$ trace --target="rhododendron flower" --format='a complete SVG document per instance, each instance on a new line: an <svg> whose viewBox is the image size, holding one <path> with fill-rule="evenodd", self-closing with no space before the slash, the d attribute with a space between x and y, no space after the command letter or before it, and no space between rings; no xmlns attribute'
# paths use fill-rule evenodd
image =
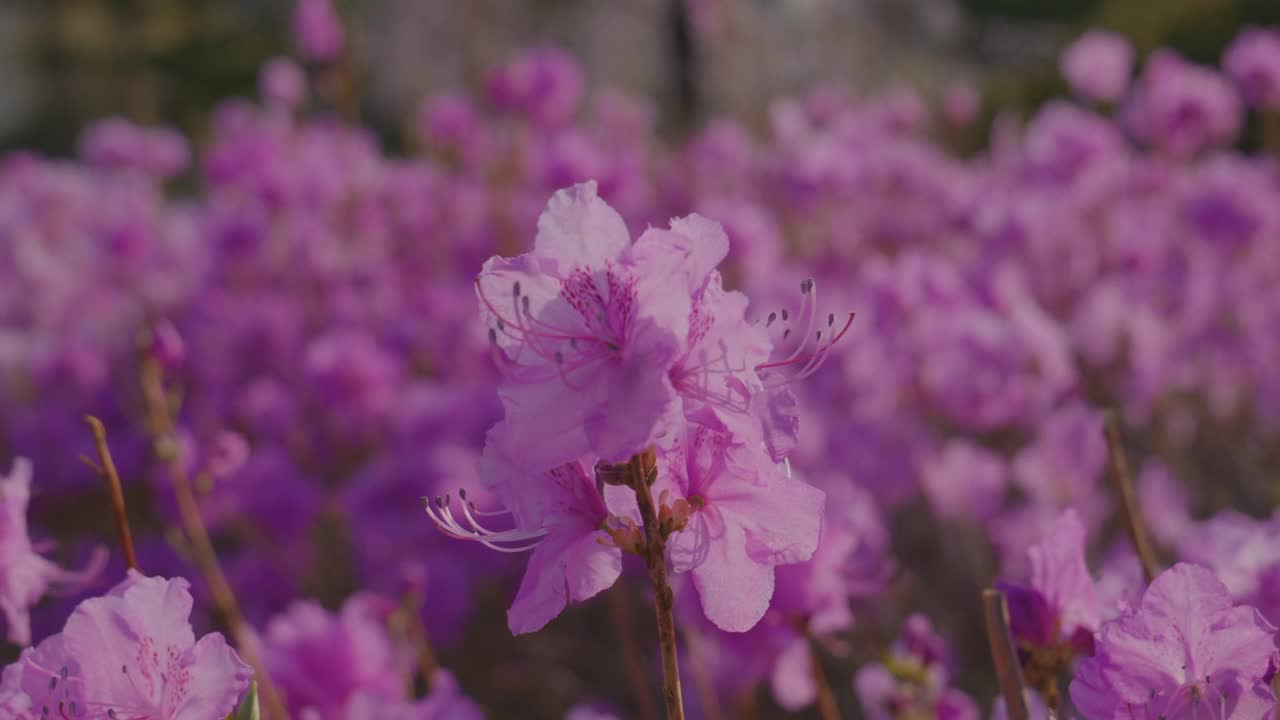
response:
<svg viewBox="0 0 1280 720"><path fill-rule="evenodd" d="M1089 720L1122 720L1130 718L1234 718L1242 720L1270 717L1276 701L1267 683L1276 651L1275 630L1252 606L1234 606L1228 590L1207 568L1183 563L1170 568L1154 580L1142 598L1140 606L1103 625L1098 636L1096 655L1082 662L1070 687L1070 695L1081 715Z"/></svg>
<svg viewBox="0 0 1280 720"><path fill-rule="evenodd" d="M304 57L321 62L334 60L343 52L345 36L341 21L331 0L298 0L295 6L292 21L292 29L295 40Z"/></svg>
<svg viewBox="0 0 1280 720"><path fill-rule="evenodd" d="M1124 36L1111 32L1094 30L1086 33L1074 42L1062 53L1059 64L1062 74L1073 90L1089 100L1112 102L1119 100L1129 87L1135 56L1132 44Z"/></svg>
<svg viewBox="0 0 1280 720"><path fill-rule="evenodd" d="M594 181L556 192L539 220L534 252L511 259L495 257L487 262L475 285L490 332L495 359L504 376L499 391L507 415L491 432L485 452L497 448L535 470L549 468L592 454L611 462L623 461L650 444L661 417L678 409L676 392L668 375L688 339L692 301L690 287L700 287L725 252L726 240L710 247L678 232L649 231L632 246L621 217L597 196Z"/></svg>
<svg viewBox="0 0 1280 720"><path fill-rule="evenodd" d="M669 547L672 572L691 572L706 615L719 628L737 633L751 628L763 617L774 591L775 567L810 560L818 545L825 495L821 490L791 478L767 456L759 440L742 442L703 426L690 425L686 436L679 438L665 454L655 490L689 502L690 513L686 527L671 536Z"/></svg>
<svg viewBox="0 0 1280 720"><path fill-rule="evenodd" d="M1273 29L1260 29L1254 28L1241 33L1226 50L1223 61L1224 68L1240 89L1247 102L1256 107L1271 111L1280 110L1280 33Z"/></svg>
<svg viewBox="0 0 1280 720"><path fill-rule="evenodd" d="M14 463L9 475L0 479L0 609L6 621L9 641L19 645L28 645L31 641L29 609L51 590L64 593L81 589L97 578L106 562L106 549L98 549L84 569L77 571L64 570L37 553L28 535L27 512L31 492L32 466L28 460L19 457Z"/></svg>
<svg viewBox="0 0 1280 720"><path fill-rule="evenodd" d="M610 542L605 528L611 513L593 478L581 462L573 462L542 473L529 474L515 464L489 465L491 479L495 479L500 496L505 499L517 526L507 531L492 531L481 523L482 516L505 513L480 513L463 493L456 505L450 498L427 499L427 510L439 527L452 537L480 542L493 549L512 553L533 548L522 583L508 614L509 627L516 635L540 630L570 603L586 600L613 585L621 573L621 550ZM615 503L625 508L625 497L616 496Z"/></svg>
<svg viewBox="0 0 1280 720"><path fill-rule="evenodd" d="M1234 139L1243 121L1242 103L1234 88L1218 73L1211 69L1191 63L1169 50L1161 50L1152 54L1145 66L1138 89L1127 112L1138 136L1148 143L1177 157L1186 158L1207 147L1228 143Z"/></svg>
<svg viewBox="0 0 1280 720"><path fill-rule="evenodd" d="M890 649L882 664L870 664L859 669L854 678L854 687L865 714L873 720L909 717L935 717L941 720L978 720L979 711L972 698L962 691L949 687L951 676L949 661L950 650L946 641L934 631L932 624L926 616L916 613L907 618L900 636Z"/></svg>
<svg viewBox="0 0 1280 720"><path fill-rule="evenodd" d="M358 693L395 701L403 697L407 667L388 635L386 619L392 609L389 602L369 593L350 597L336 616L310 600L296 602L285 612L269 621L264 640L264 659L274 682L293 712L307 712L322 720L343 719L347 702Z"/></svg>
<svg viewBox="0 0 1280 720"><path fill-rule="evenodd" d="M24 702L30 710L20 710L15 720L32 720L59 717L93 720L207 720L223 718L233 711L252 679L252 671L216 632L196 640L189 619L193 602L186 579L147 577L131 570L127 579L104 596L83 601L69 617L63 631L26 650L17 662L5 669L0 691L0 708L7 698L11 706L21 708Z"/></svg>
<svg viewBox="0 0 1280 720"><path fill-rule="evenodd" d="M1091 639L1100 622L1100 610L1096 587L1085 562L1086 532L1076 512L1070 509L1063 512L1045 532L1042 540L1028 550L1031 572L1029 587L1006 583L1000 583L1009 600L1012 630L1017 637L1038 646L1049 646L1062 640L1075 643L1087 651L1091 646Z"/></svg>

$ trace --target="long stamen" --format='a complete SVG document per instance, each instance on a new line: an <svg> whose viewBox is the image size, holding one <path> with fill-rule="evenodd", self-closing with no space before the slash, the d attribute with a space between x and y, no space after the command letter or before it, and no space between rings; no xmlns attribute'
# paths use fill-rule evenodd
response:
<svg viewBox="0 0 1280 720"><path fill-rule="evenodd" d="M805 355L784 360L766 363L756 366L757 371L794 365L801 362L805 363L793 379L797 379L809 376L819 368L829 354L831 349L843 338L850 328L857 313L850 312L846 322L837 333L824 343L820 343L814 351Z"/></svg>
<svg viewBox="0 0 1280 720"><path fill-rule="evenodd" d="M504 531L494 531L481 525L471 513L471 503L463 499L462 512L467 524L461 522L452 514L450 497L446 495L433 498L423 498L425 510L443 534L455 539L478 542L492 549L502 552L522 552L536 547L547 533L546 529L528 530L513 529ZM509 543L522 543L513 546Z"/></svg>

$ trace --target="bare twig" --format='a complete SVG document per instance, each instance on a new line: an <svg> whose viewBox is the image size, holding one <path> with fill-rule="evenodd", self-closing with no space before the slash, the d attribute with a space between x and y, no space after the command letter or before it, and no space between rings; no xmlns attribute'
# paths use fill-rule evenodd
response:
<svg viewBox="0 0 1280 720"><path fill-rule="evenodd" d="M243 616L235 595L222 569L193 491L178 444L163 379L163 368L153 359L146 356L143 360L142 384L149 423L158 456L167 462L181 523L197 567L206 581L213 603L220 613L245 661L254 668L260 692L270 718L289 720L289 714L271 679L258 650L257 636Z"/></svg>
<svg viewBox="0 0 1280 720"><path fill-rule="evenodd" d="M1117 418L1114 412L1109 412L1106 418L1104 430L1110 458L1112 480L1119 498L1128 534L1140 561L1147 583L1151 582L1158 573L1158 567L1151 542L1137 502L1133 479L1123 447Z"/></svg>
<svg viewBox="0 0 1280 720"><path fill-rule="evenodd" d="M105 481L112 504L116 524L119 532L122 551L128 568L134 570L138 570L138 565L129 525L121 482L109 449L104 425L97 417L86 416L85 420L91 428L99 461L95 463L90 459L82 457L83 461L95 470Z"/></svg>
<svg viewBox="0 0 1280 720"><path fill-rule="evenodd" d="M1006 703L1007 715L1008 720L1028 720L1029 715L1023 690L1024 684L1012 636L1010 632L1008 610L1004 594L998 590L989 588L983 591L983 601L987 633L991 652L1001 690Z"/></svg>
<svg viewBox="0 0 1280 720"><path fill-rule="evenodd" d="M655 504L650 485L655 466L653 450L632 457L627 464L629 484L634 490L646 535L645 560L651 583L655 592L655 607L663 666L663 694L668 720L683 720L684 716L682 692L679 670L674 617L674 594L667 575L665 554L666 540L660 526L658 509Z"/></svg>

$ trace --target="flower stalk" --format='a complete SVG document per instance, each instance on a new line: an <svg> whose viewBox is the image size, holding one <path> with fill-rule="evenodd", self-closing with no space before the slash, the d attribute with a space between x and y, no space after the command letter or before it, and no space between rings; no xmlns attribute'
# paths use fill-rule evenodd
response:
<svg viewBox="0 0 1280 720"><path fill-rule="evenodd" d="M674 594L669 581L666 565L666 542L671 530L663 520L653 498L651 486L657 474L655 452L651 449L634 456L627 462L625 471L628 485L634 490L645 533L644 559L655 594L655 607L663 669L663 695L668 720L683 720L684 716L674 617Z"/></svg>
<svg viewBox="0 0 1280 720"><path fill-rule="evenodd" d="M172 417L161 364L150 356L143 356L142 384L148 422L157 456L167 464L183 531L191 547L194 560L209 589L211 597L245 661L254 668L260 695L267 709L267 716L276 720L289 720L290 716L268 673L258 649L257 636L243 616L234 593L222 569L203 519L181 455Z"/></svg>
<svg viewBox="0 0 1280 720"><path fill-rule="evenodd" d="M93 416L86 416L85 420L91 428L99 461L95 463L89 459L82 457L83 461L96 471L105 481L112 505L116 524L119 532L122 551L128 568L134 570L139 570L127 515L122 485L108 446L105 427L99 419Z"/></svg>
<svg viewBox="0 0 1280 720"><path fill-rule="evenodd" d="M1024 693L1024 684L1018 659L1009 625L1009 615L1007 603L1004 593L996 589L989 588L983 591L983 603L988 640L1001 691L1006 703L1007 717L1011 720L1028 720L1029 716Z"/></svg>
<svg viewBox="0 0 1280 720"><path fill-rule="evenodd" d="M1146 581L1149 585L1159 573L1152 544L1138 505L1131 471L1123 447L1117 418L1114 412L1109 412L1106 419L1104 429L1109 454L1112 480L1119 498L1127 532L1140 561Z"/></svg>

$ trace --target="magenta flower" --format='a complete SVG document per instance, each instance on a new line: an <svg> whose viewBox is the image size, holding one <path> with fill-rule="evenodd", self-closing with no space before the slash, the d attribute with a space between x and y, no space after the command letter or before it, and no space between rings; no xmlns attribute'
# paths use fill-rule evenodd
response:
<svg viewBox="0 0 1280 720"><path fill-rule="evenodd" d="M1224 144L1234 140L1243 122L1243 109L1240 97L1223 76L1211 69L1189 62L1171 50L1160 50L1152 54L1146 64L1135 96L1127 112L1137 135L1151 145L1180 158L1190 157L1204 148Z"/></svg>
<svg viewBox="0 0 1280 720"><path fill-rule="evenodd" d="M809 560L817 548L825 499L823 491L790 477L766 455L760 440L741 442L703 426L694 425L663 454L657 489L688 501L691 511L686 527L671 536L669 547L673 573L691 572L707 618L722 629L738 633L750 629L764 616L774 592L775 567Z"/></svg>
<svg viewBox="0 0 1280 720"><path fill-rule="evenodd" d="M482 525L478 516L506 513L479 513L464 493L456 504L446 497L427 500L427 511L444 532L454 538L475 541L505 553L534 549L515 599L508 613L509 628L516 635L540 630L572 601L581 602L612 586L621 573L621 549L607 542L611 536L604 530L611 513L594 480L581 462L564 464L546 472L529 474L512 462L502 463L489 457L488 474L517 524L513 529L496 532ZM626 491L619 493L615 502L622 507Z"/></svg>
<svg viewBox="0 0 1280 720"><path fill-rule="evenodd" d="M1031 572L1029 587L1005 583L1001 584L1008 596L1013 630L1018 637L1038 646L1048 646L1061 641L1072 642L1085 651L1091 646L1091 639L1099 624L1101 612L1096 588L1085 561L1086 532L1076 512L1068 508L1045 532L1041 541L1028 550Z"/></svg>
<svg viewBox="0 0 1280 720"><path fill-rule="evenodd" d="M295 40L303 56L308 59L324 62L335 60L343 51L345 42L344 32L340 18L331 0L298 0L295 6L292 21L292 29Z"/></svg>
<svg viewBox="0 0 1280 720"><path fill-rule="evenodd" d="M267 627L264 643L264 658L273 679L291 710L296 713L307 712L322 720L336 720L343 717L347 703L360 692L389 700L402 699L407 671L401 655L388 636L386 616L390 612L389 603L373 595L361 594L347 600L337 616L311 601L297 601L284 613L272 619Z"/></svg>
<svg viewBox="0 0 1280 720"><path fill-rule="evenodd" d="M1082 662L1070 687L1071 698L1083 717L1090 719L1165 718L1169 720L1198 717L1252 719L1269 717L1276 701L1266 681L1275 650L1275 629L1251 606L1233 606L1229 591L1207 568L1179 563L1156 578L1143 596L1140 606L1105 624L1098 635L1097 655Z"/></svg>
<svg viewBox="0 0 1280 720"><path fill-rule="evenodd" d="M1096 30L1086 33L1065 49L1060 58L1059 63L1062 74L1074 91L1088 100L1114 102L1120 99L1128 89L1135 58L1134 48L1127 38L1116 33Z"/></svg>
<svg viewBox="0 0 1280 720"><path fill-rule="evenodd" d="M1227 49L1223 61L1224 69L1235 82L1250 105L1270 111L1280 110L1280 33L1273 29L1254 29L1243 31Z"/></svg>
<svg viewBox="0 0 1280 720"><path fill-rule="evenodd" d="M693 217L676 223L671 231L649 230L632 246L621 217L597 196L594 181L557 192L539 219L534 252L511 259L495 257L487 262L475 285L490 331L494 356L504 378L498 390L507 415L490 433L487 452L497 447L526 467L545 470L590 454L611 462L622 461L651 444L660 418L679 409L669 374L688 339L693 289L703 287L709 274L726 252L723 234L715 245L682 234L680 228L701 223Z"/></svg>
<svg viewBox="0 0 1280 720"><path fill-rule="evenodd" d="M962 691L951 687L950 649L947 641L936 633L930 620L922 614L914 613L906 619L900 636L890 649L883 663L869 664L859 669L854 678L854 688L866 716L874 720L910 717L934 717L940 720L977 720L980 711L972 698Z"/></svg>
<svg viewBox="0 0 1280 720"><path fill-rule="evenodd" d="M189 619L193 602L186 579L147 577L131 570L128 578L104 596L83 601L71 615L62 632L25 651L16 663L5 670L0 690L0 702L22 707L21 694L30 709L16 720L56 717L83 718L87 720L203 720L226 717L236 706L252 679L252 671L216 632L196 640Z"/></svg>
<svg viewBox="0 0 1280 720"><path fill-rule="evenodd" d="M0 477L0 609L6 621L9 640L18 645L28 645L31 641L29 609L48 592L67 593L82 589L98 577L106 562L106 550L99 548L86 566L77 572L62 569L36 552L29 537L26 517L30 494L32 467L28 460L20 458L15 461L8 477Z"/></svg>

